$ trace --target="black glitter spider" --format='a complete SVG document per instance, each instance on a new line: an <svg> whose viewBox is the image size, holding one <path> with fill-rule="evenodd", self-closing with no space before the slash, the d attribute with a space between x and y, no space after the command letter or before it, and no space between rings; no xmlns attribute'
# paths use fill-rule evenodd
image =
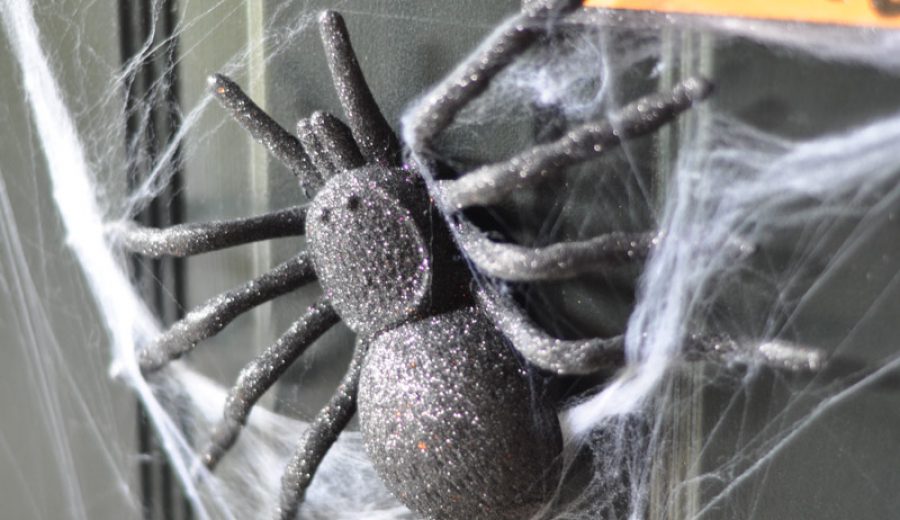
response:
<svg viewBox="0 0 900 520"><path fill-rule="evenodd" d="M428 518L527 518L549 498L559 477L558 460L563 446L555 405L535 396L526 363L556 374L586 374L623 363L623 338L564 341L547 336L504 300L477 289L460 249L483 274L507 280L561 279L599 268L645 259L654 242L654 233L616 234L536 249L490 242L458 218L459 234L455 239L444 216L467 207L489 205L543 175L597 156L624 139L650 134L709 93L710 85L700 78L685 81L666 94L646 97L627 106L609 122L589 123L571 130L560 139L438 185L435 203L416 167L403 164L401 144L383 117L363 77L341 16L327 11L318 18L327 59L348 124L322 111L298 122L298 139L282 128L222 74L210 77L211 92L234 118L296 175L303 189L314 196L308 207L298 206L252 218L151 229L133 226L122 233L126 248L150 256L186 256L276 237L306 235L309 248L254 280L204 302L138 353L142 372L151 373L179 357L253 307L318 279L325 297L310 307L275 343L242 370L201 459L211 470L235 442L256 401L319 336L341 319L359 336L351 366L330 402L314 419L284 473L278 518L293 518L321 460L358 408L365 447L388 488L406 505ZM577 7L578 1L532 2L470 60L424 99L412 116L408 142L415 157L424 157L431 140L447 127L461 108L481 94L495 75L548 31L552 20ZM730 343L696 340L695 351L721 353ZM795 354L775 353L768 356L796 362Z"/></svg>

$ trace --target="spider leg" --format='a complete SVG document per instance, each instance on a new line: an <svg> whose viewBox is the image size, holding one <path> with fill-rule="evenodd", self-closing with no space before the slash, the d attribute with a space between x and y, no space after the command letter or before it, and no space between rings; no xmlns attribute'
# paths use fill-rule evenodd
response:
<svg viewBox="0 0 900 520"><path fill-rule="evenodd" d="M246 366L242 370L226 401L223 417L212 433L210 442L202 452L201 459L208 469L213 469L228 450L233 446L255 403L275 382L300 355L320 336L339 321L339 317L330 305L322 300L313 305L272 345Z"/></svg>
<svg viewBox="0 0 900 520"><path fill-rule="evenodd" d="M401 149L399 141L382 114L366 82L351 44L345 22L339 14L333 11L324 11L319 18L319 25L326 57L336 90L353 135L363 155L371 162L389 166L398 164Z"/></svg>
<svg viewBox="0 0 900 520"><path fill-rule="evenodd" d="M667 94L656 94L644 97L628 105L608 121L588 123L572 129L563 137L553 142L537 146L503 162L482 167L456 180L441 181L440 189L445 207L454 211L476 205L487 205L495 203L511 192L540 180L550 173L559 171L564 167L596 157L625 140L649 134L671 121L694 104L709 95L713 85L701 78L691 78L682 82Z"/></svg>
<svg viewBox="0 0 900 520"><path fill-rule="evenodd" d="M127 250L155 258L166 256L184 257L269 239L304 235L305 229L306 207L295 206L262 215L234 220L181 224L162 229L145 227L135 224L128 224L114 230L118 238Z"/></svg>
<svg viewBox="0 0 900 520"><path fill-rule="evenodd" d="M564 340L552 337L535 325L510 301L488 288L481 288L477 295L482 308L523 357L531 364L560 375L585 375L604 369L622 366L625 361L624 336L620 335L609 338L591 338L579 340ZM728 365L735 364L761 364L777 370L793 372L816 372L824 366L826 356L821 350L780 340L773 340L761 342L741 341L721 335L691 334L685 339L681 353L687 361L696 361Z"/></svg>
<svg viewBox="0 0 900 520"><path fill-rule="evenodd" d="M191 350L197 343L218 333L237 317L254 307L294 290L315 280L316 276L307 252L302 252L292 258L280 264L268 272L244 284L212 298L191 310L185 317L175 323L166 331L158 336L153 342L138 353L138 360L141 369L145 374L159 369L169 362L180 357Z"/></svg>
<svg viewBox="0 0 900 520"><path fill-rule="evenodd" d="M494 242L470 225L464 225L459 228L458 239L464 253L476 266L479 272L508 281L528 281L569 279L583 273L608 269L645 260L659 238L657 233L651 232L626 233L616 232L601 235L587 240L559 243L544 247L533 248L510 244Z"/></svg>
<svg viewBox="0 0 900 520"><path fill-rule="evenodd" d="M282 162L299 179L302 186L306 189L313 167L299 140L282 127L252 101L235 82L220 73L209 77L207 81L214 96L238 123L258 142L266 147L270 153Z"/></svg>
<svg viewBox="0 0 900 520"><path fill-rule="evenodd" d="M430 146L431 140L445 129L461 109L485 90L493 78L507 66L513 59L531 46L552 27L549 17L563 15L579 6L582 2L575 0L560 0L542 1L538 0L524 5L521 13L506 23L503 29L490 37L472 57L429 93L417 106L413 113L409 127L411 133L406 140L415 152L420 153Z"/></svg>
<svg viewBox="0 0 900 520"><path fill-rule="evenodd" d="M334 116L324 112L317 111L307 118L300 120L297 125L297 131L300 141L316 168L322 176L312 188L317 190L328 178L339 173L355 169L364 165L365 161L354 140L350 129Z"/></svg>
<svg viewBox="0 0 900 520"><path fill-rule="evenodd" d="M794 372L816 372L824 366L826 355L818 349L778 339L761 342L753 342L739 341L726 336L690 334L685 340L684 351L686 358L690 361L706 361L720 364L757 363L776 369Z"/></svg>
<svg viewBox="0 0 900 520"><path fill-rule="evenodd" d="M320 411L305 433L289 463L282 478L282 487L278 517L283 520L295 518L298 506L303 501L305 493L313 478L318 466L356 411L357 392L362 364L367 350L367 344L359 342L347 373L326 407Z"/></svg>
<svg viewBox="0 0 900 520"><path fill-rule="evenodd" d="M555 338L544 332L519 311L512 302L487 288L482 288L477 291L478 300L488 316L511 342L517 351L530 363L542 369L561 375L579 375L590 374L606 368L622 366L624 362L624 336L608 338L592 338L581 340L566 340Z"/></svg>

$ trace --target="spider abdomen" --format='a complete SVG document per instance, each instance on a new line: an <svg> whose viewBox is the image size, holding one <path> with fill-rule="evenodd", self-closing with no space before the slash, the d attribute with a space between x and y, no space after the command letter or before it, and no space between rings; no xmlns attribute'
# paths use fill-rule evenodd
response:
<svg viewBox="0 0 900 520"><path fill-rule="evenodd" d="M558 478L557 460L561 450L561 436L555 412L535 394L524 367L491 322L472 307L401 325L373 338L362 372L358 399L362 433L368 453L387 486L401 501L427 518L448 519L527 518L547 499Z"/></svg>

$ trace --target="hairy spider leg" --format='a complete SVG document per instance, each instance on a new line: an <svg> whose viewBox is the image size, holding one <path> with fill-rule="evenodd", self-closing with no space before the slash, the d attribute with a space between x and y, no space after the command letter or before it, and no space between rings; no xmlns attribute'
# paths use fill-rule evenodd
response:
<svg viewBox="0 0 900 520"><path fill-rule="evenodd" d="M535 182L568 166L597 157L624 140L650 134L671 121L694 104L708 96L713 87L707 80L691 78L680 83L670 93L650 95L628 105L607 121L589 123L577 127L556 141L538 146L500 163L488 165L454 180L440 181L438 189L446 207L453 212L472 206L484 206L498 202L510 193ZM478 233L461 233L459 238L462 248L479 269L498 278L516 281L560 279L571 278L583 273L645 259L659 238L653 233L611 233L585 240L561 243L542 248L530 248L492 242Z"/></svg>
<svg viewBox="0 0 900 520"><path fill-rule="evenodd" d="M169 362L180 357L193 349L198 342L213 336L222 330L238 316L261 304L301 287L317 279L308 253L304 251L254 279L214 297L189 311L186 316L172 325L138 353L138 361L141 369L145 374L159 369Z"/></svg>
<svg viewBox="0 0 900 520"><path fill-rule="evenodd" d="M676 85L669 93L649 95L631 103L607 121L593 122L578 126L556 141L538 146L500 163L485 166L454 180L442 181L440 188L443 203L454 212L475 205L484 206L496 203L512 192L537 182L548 175L557 173L565 167L595 158L625 140L643 136L654 132L709 95L713 89L711 83L701 78L690 78Z"/></svg>
<svg viewBox="0 0 900 520"><path fill-rule="evenodd" d="M213 74L207 80L212 94L239 124L250 133L255 140L263 145L297 177L304 190L311 191L310 183L315 183L315 171L299 140L282 127L250 99L234 81L221 74Z"/></svg>
<svg viewBox="0 0 900 520"><path fill-rule="evenodd" d="M356 144L349 128L336 117L326 112L316 111L310 116L299 121L297 125L297 133L303 146L316 168L323 175L322 182L314 188L319 189L327 178L365 165L365 160Z"/></svg>
<svg viewBox="0 0 900 520"><path fill-rule="evenodd" d="M115 237L129 251L155 258L166 256L185 257L264 240L292 236L302 236L305 231L306 207L294 206L261 215L231 220L180 224L163 229L146 227L132 223L115 230Z"/></svg>
<svg viewBox="0 0 900 520"><path fill-rule="evenodd" d="M410 126L407 145L420 155L428 150L432 139L447 128L461 109L478 96L488 87L492 79L508 65L512 60L530 47L549 31L555 18L561 17L579 6L582 2L575 0L542 0L530 2L523 6L522 12L507 22L504 29L485 41L472 57L454 71L447 80L438 85L419 103L412 116L414 124Z"/></svg>
<svg viewBox="0 0 900 520"><path fill-rule="evenodd" d="M708 94L710 87L704 80L694 79L677 86L669 95L649 96L629 105L610 123L590 123L572 130L556 141L542 145L502 163L488 166L453 181L442 181L438 187L443 204L452 212L474 205L486 205L497 201L529 181L535 181L551 170L584 161L601 153L620 140L650 133L671 120L697 100ZM442 132L465 105L484 91L492 79L510 63L513 58L535 43L548 30L550 18L562 16L578 6L577 2L553 0L531 2L477 53L454 73L449 80L436 87L420 104L413 116L411 147L420 154L427 148L432 138ZM570 278L621 259L625 263L646 258L655 241L653 233L631 234L613 234L588 240L555 245L548 248L532 248L494 243L477 233L464 233L459 237L462 248L483 272L502 279L521 281Z"/></svg>
<svg viewBox="0 0 900 520"><path fill-rule="evenodd" d="M535 248L495 242L468 222L464 221L457 226L458 240L462 243L468 259L476 265L481 273L504 280L522 282L569 279L589 271L603 271L645 260L659 239L658 234L653 232L611 232L585 240L553 244L549 246Z"/></svg>
<svg viewBox="0 0 900 520"><path fill-rule="evenodd" d="M289 134L251 100L232 80L219 73L208 78L212 93L241 125L294 173L307 193L317 191L330 176L361 167L367 162L389 166L399 165L400 143L381 113L366 83L351 45L343 19L335 12L324 12L320 18L320 28L329 66L349 127L330 114L318 111L298 123L298 138ZM221 421L217 424L200 457L211 471L235 443L254 405L294 361L322 334L339 321L339 317L329 303L321 301L312 306L278 340L244 368L229 393ZM192 311L138 355L144 372L157 369L191 349L199 341L215 334L242 312L316 279L307 253L302 253L260 277L210 300ZM189 255L253 241L303 233L306 211L294 208L258 217L225 222L180 225L166 230L131 228L123 240L127 247L156 256L167 254ZM295 511L319 464L355 411L356 393L365 346L359 346L348 372L329 405L318 414L284 474L280 514L285 517Z"/></svg>
<svg viewBox="0 0 900 520"><path fill-rule="evenodd" d="M399 164L401 148L398 139L382 114L366 82L353 49L344 20L339 14L333 11L324 11L319 18L319 26L326 57L335 88L356 143L368 162L385 166L395 166Z"/></svg>
<svg viewBox="0 0 900 520"><path fill-rule="evenodd" d="M609 338L592 338L573 340L565 340L553 337L542 330L521 312L510 297L501 295L494 289L489 287L480 287L476 294L481 308L500 330L512 343L518 352L533 365L559 375L586 375L605 369L623 366L625 362L624 347L624 335L619 335Z"/></svg>
<svg viewBox="0 0 900 520"><path fill-rule="evenodd" d="M492 204L524 185L536 181L549 172L595 157L623 140L651 133L709 94L712 86L705 79L693 78L679 84L670 93L648 96L629 105L606 122L592 122L570 130L560 139L541 145L501 163L490 165L455 180L438 183L439 198L446 209L455 212L470 206ZM446 129L460 110L485 90L496 75L549 30L551 20L563 16L577 7L580 3L566 0L539 0L525 4L521 14L506 24L506 28L490 39L446 81L439 85L420 103L410 119L409 144L420 157L424 157L432 139ZM659 237L654 233L612 233L586 240L535 248L492 242L461 218L457 236L461 248L481 272L498 278L515 281L553 280L570 278L585 272L645 259ZM477 297L486 311L529 362L559 374L584 374L624 363L624 336L578 340L563 340L550 336L533 324L508 299L482 288Z"/></svg>
<svg viewBox="0 0 900 520"><path fill-rule="evenodd" d="M367 84L352 47L344 20L337 12L325 11L318 18L326 57L335 87L350 128L332 115L319 111L298 123L298 134L312 161L318 169L331 175L356 169L367 163L390 167L399 165L401 149L398 139L384 118ZM282 477L282 489L276 518L284 520L293 519L321 462L356 411L357 393L361 369L368 347L364 340L359 340L350 367L328 405L319 412L301 440Z"/></svg>
<svg viewBox="0 0 900 520"><path fill-rule="evenodd" d="M591 338L576 340L565 340L553 337L534 324L517 306L509 296L499 294L493 287L481 287L477 294L480 305L495 324L529 362L543 369L559 375L587 375L601 370L625 366L625 335L618 335L608 338ZM796 372L816 372L824 366L825 356L821 350L779 339L766 341L738 340L723 335L709 334L688 334L681 346L682 359L692 362L710 362L722 365L747 364L761 364L777 370Z"/></svg>
<svg viewBox="0 0 900 520"><path fill-rule="evenodd" d="M303 499L317 469L326 454L356 412L358 388L362 364L368 349L368 344L361 340L357 345L348 370L339 386L327 405L319 412L298 444L298 448L293 455L282 477L282 487L278 517L282 520L295 519L297 509Z"/></svg>
<svg viewBox="0 0 900 520"><path fill-rule="evenodd" d="M350 124L349 128L332 115L318 111L298 123L298 139L293 138L251 101L236 84L218 74L211 83L215 94L238 122L297 174L305 191L315 193L330 176L363 166L366 161L394 164L399 155L399 143L393 148L396 138L383 118L364 80L340 17L326 12L319 18L334 81ZM227 400L222 420L216 427L200 459L211 470L236 441L255 402L305 350L315 339L340 320L332 307L325 301L316 304L275 343L243 369ZM282 504L298 503L315 469L355 410L355 388L360 362L356 361L331 403L321 412L299 451L293 467L309 467L308 480L284 486ZM291 167L291 157L295 158L300 168ZM377 137L372 139L364 132L370 132ZM341 404L349 399L353 406ZM286 482L292 482L286 473Z"/></svg>
<svg viewBox="0 0 900 520"><path fill-rule="evenodd" d="M196 343L217 333L237 316L256 306L317 279L307 252L303 252L259 277L209 300L189 313L138 355L144 372L155 370L192 349ZM254 404L298 356L325 331L340 320L328 302L319 302L314 305L271 346L243 369L227 400L223 419L215 428L201 458L211 470L235 442ZM123 241L127 247L156 256L167 254L188 255L270 238L305 234L305 208L294 207L261 216L230 221L180 225L161 230L136 227L126 231ZM209 81L213 94L239 123L297 176L305 189L317 188L330 170L317 170L298 139L282 128L261 109L229 78L218 74L210 77ZM358 163L360 156L347 132L335 119L313 115L310 126L322 142L322 146L331 156L331 164Z"/></svg>
<svg viewBox="0 0 900 520"><path fill-rule="evenodd" d="M238 378L227 398L222 420L215 428L208 444L202 453L201 460L210 470L214 468L228 450L233 446L255 403L277 380L296 359L300 357L313 342L339 321L338 315L327 302L319 301L311 306L277 341L242 369Z"/></svg>
<svg viewBox="0 0 900 520"><path fill-rule="evenodd" d="M694 78L679 84L669 94L648 96L629 105L609 122L590 123L574 129L558 140L539 146L502 163L490 165L452 181L442 181L438 188L443 205L452 212L471 206L492 204L529 182L537 181L550 171L595 157L622 140L651 133L709 94L711 86L707 81ZM578 6L579 2L564 0L548 0L528 2L521 13L506 24L506 28L485 43L480 51L453 73L450 79L437 86L419 105L412 117L410 146L421 155L428 147L432 139L446 128L461 109L485 90L492 79L520 54L547 32L553 17L563 16ZM526 280L570 278L582 272L596 270L600 259L640 260L646 257L655 241L653 234L613 235L537 249L492 243L478 234L468 233L469 240L460 239L461 245L477 266L493 276L510 280ZM572 259L561 268L558 261L563 258ZM482 265L478 260L489 260Z"/></svg>
<svg viewBox="0 0 900 520"><path fill-rule="evenodd" d="M447 128L460 110L484 91L490 83L511 61L538 41L553 26L552 22L577 8L580 2L571 0L539 0L526 3L521 13L506 24L504 29L486 41L477 52L445 81L434 88L418 105L412 115L407 129L409 145L420 158L424 158L433 138ZM583 244L564 244L544 250L494 244L465 226L459 237L462 250L468 254L467 246L471 241L476 257L470 255L480 269L478 260L491 255L497 256L486 265L485 271L495 276L524 280L566 278L579 272L598 257L636 256L641 258L646 256L652 244L649 234L631 237L625 250L621 241L600 238ZM611 366L620 366L624 361L624 342L622 336L569 341L553 338L534 325L509 302L495 294L487 294L484 288L477 293L481 307L527 360L535 365L560 374L578 374L589 373ZM564 267L553 267L554 260L559 260L561 255L570 255L575 262ZM456 209L453 205L444 203L446 208Z"/></svg>

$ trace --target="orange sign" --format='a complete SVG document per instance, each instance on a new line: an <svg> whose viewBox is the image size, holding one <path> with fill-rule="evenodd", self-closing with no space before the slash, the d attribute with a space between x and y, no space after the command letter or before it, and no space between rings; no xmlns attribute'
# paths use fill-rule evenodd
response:
<svg viewBox="0 0 900 520"><path fill-rule="evenodd" d="M584 5L588 7L710 15L842 25L900 28L900 0L585 0Z"/></svg>

